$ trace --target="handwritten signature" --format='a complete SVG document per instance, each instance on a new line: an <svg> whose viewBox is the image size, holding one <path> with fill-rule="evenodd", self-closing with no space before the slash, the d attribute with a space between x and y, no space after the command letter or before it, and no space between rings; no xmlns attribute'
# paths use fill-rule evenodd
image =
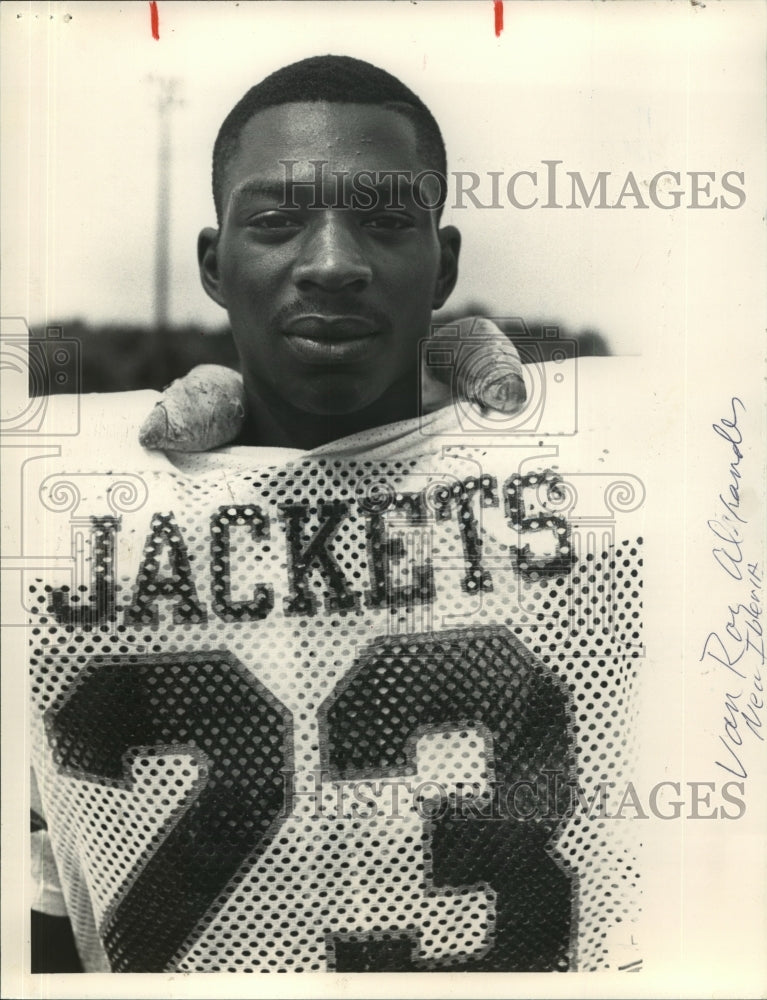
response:
<svg viewBox="0 0 767 1000"><path fill-rule="evenodd" d="M731 402L732 420L723 417L719 424L712 425L715 432L722 438L729 443L734 457L729 466L730 483L726 493L728 500L721 491L718 498L723 509L718 518L708 520L709 528L719 541L725 543L712 549L712 554L721 567L734 579L740 581L742 577L741 566L743 559L742 549L743 537L739 524L744 526L747 522L740 512L740 487L741 473L739 467L743 457L740 447L744 437L737 425L738 408L745 410L745 406L739 397L732 397Z"/></svg>
<svg viewBox="0 0 767 1000"><path fill-rule="evenodd" d="M762 570L758 562L749 562L744 554L745 538L741 527L749 524L741 508L740 491L743 433L738 426L739 411L745 412L746 408L740 397L733 397L730 402L731 419L723 418L712 427L716 434L730 445L732 456L729 466L729 481L727 489L718 495L721 508L717 517L707 522L718 543L712 550L713 558L730 579L741 584L737 599L727 608L728 618L723 630L709 633L699 661L708 657L731 673L724 701L723 729L718 738L727 753L726 763L716 759L716 764L737 777L747 778L747 771L743 759L744 737L750 735L764 742L762 714L764 707L764 687L762 675L765 659L763 627Z"/></svg>

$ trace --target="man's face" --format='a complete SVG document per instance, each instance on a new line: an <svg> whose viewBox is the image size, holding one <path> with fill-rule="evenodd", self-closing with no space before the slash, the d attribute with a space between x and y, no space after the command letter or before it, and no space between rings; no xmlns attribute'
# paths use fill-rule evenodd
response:
<svg viewBox="0 0 767 1000"><path fill-rule="evenodd" d="M383 180L375 196L354 195L351 176L376 188L384 171L411 171L413 178L428 166L417 154L414 126L399 112L376 106L327 103L293 103L258 112L241 132L239 149L227 167L223 189L221 230L203 230L199 247L202 280L208 294L227 309L248 392L267 402L275 399L312 414L352 414L376 402L401 379L412 377L412 393L415 400L419 341L428 334L431 312L446 300L456 281L459 235L451 226L438 231L435 214L417 205L410 185ZM423 186L421 203L432 204L434 192ZM319 190L320 169L311 161L325 161ZM289 174L294 186L285 188Z"/></svg>

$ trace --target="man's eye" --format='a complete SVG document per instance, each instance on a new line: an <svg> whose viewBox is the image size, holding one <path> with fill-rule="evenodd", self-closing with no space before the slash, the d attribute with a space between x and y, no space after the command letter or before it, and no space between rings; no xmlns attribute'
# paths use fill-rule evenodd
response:
<svg viewBox="0 0 767 1000"><path fill-rule="evenodd" d="M262 213L248 220L248 225L253 228L272 231L281 230L289 230L295 228L299 225L298 221L284 213L275 211Z"/></svg>
<svg viewBox="0 0 767 1000"><path fill-rule="evenodd" d="M406 214L392 213L379 213L367 219L364 224L369 227L377 229L393 231L411 229L414 224L412 217Z"/></svg>

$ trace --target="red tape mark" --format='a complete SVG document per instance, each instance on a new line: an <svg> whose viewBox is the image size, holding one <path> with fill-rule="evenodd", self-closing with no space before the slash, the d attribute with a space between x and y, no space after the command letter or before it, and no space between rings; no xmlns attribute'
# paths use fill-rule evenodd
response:
<svg viewBox="0 0 767 1000"><path fill-rule="evenodd" d="M150 5L150 13L151 31L153 39L159 40L159 17L158 8L156 0L151 0Z"/></svg>
<svg viewBox="0 0 767 1000"><path fill-rule="evenodd" d="M502 0L494 0L494 19L495 33L496 37L500 36L503 30L503 4Z"/></svg>

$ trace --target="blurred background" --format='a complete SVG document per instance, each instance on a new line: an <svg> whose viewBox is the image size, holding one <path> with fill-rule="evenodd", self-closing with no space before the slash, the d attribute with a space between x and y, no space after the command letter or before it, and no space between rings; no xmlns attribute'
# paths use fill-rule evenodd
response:
<svg viewBox="0 0 767 1000"><path fill-rule="evenodd" d="M29 391L31 396L74 392L110 392L144 388L162 389L196 365L208 363L225 365L239 370L239 363L231 334L225 325L216 331L190 324L157 328L151 325L87 324L78 319L63 324L31 327L30 333L35 350L36 365L30 368ZM610 353L607 343L600 334L587 330L574 333L558 326L554 341L543 337L551 337L552 324L526 324L531 338L541 342L534 356L547 360L555 346L563 338L575 342L576 356L605 355ZM443 311L439 317L446 322L466 316L490 316L480 302L454 311ZM504 328L512 341L518 342L519 323L499 318L499 325ZM69 349L71 344L77 344L76 352ZM532 356L523 351L523 359Z"/></svg>
<svg viewBox="0 0 767 1000"><path fill-rule="evenodd" d="M195 249L198 230L215 222L210 185L211 149L221 120L248 87L282 64L316 53L337 52L368 59L401 77L430 106L444 133L450 170L473 171L485 179L477 194L485 202L489 172L538 171L539 205L524 211L503 200L500 208L448 205L444 217L464 234L460 280L443 318L474 314L524 318L533 335L550 326L578 342L580 353L653 354L684 328L690 246L704 215L707 240L726 222L733 237L733 213L634 208L630 198L622 210L545 208L544 160L561 160L560 171L579 171L589 189L598 171L608 171L612 201L631 170L643 190L658 171L710 170L719 178L751 155L747 125L757 94L745 91L732 69L737 50L729 23L712 7L705 19L693 4L504 3L504 31L496 37L493 2L365 3L158 2L159 41L152 37L149 2L3 3L3 230L2 315L25 317L35 335L78 339L83 391L160 387L198 362L236 363L224 313L204 295L198 281ZM697 84L697 105L690 106L689 74L704 65L713 84L710 96ZM559 201L569 202L569 182Z"/></svg>

